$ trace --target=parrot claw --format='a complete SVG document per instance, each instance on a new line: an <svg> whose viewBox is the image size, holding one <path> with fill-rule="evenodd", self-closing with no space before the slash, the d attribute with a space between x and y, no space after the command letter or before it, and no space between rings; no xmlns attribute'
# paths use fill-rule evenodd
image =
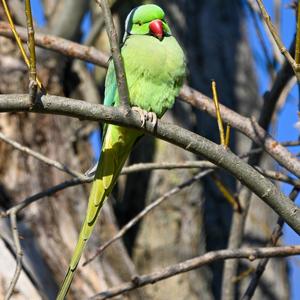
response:
<svg viewBox="0 0 300 300"><path fill-rule="evenodd" d="M153 129L156 125L157 123L157 116L154 112L151 112L147 113L147 120L149 120L152 125Z"/></svg>
<svg viewBox="0 0 300 300"><path fill-rule="evenodd" d="M153 112L149 112L140 108L141 107L132 107L132 110L138 112L140 116L141 122L141 127L144 128L146 124L146 121L150 121L153 129L156 126L157 122L157 117L155 113Z"/></svg>

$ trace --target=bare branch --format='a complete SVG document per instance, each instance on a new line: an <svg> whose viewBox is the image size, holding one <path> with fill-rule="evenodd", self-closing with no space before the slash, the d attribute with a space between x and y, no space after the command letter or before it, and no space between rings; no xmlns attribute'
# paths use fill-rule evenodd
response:
<svg viewBox="0 0 300 300"><path fill-rule="evenodd" d="M263 258L259 263L246 290L245 294L243 295L241 299L244 300L250 300L252 297L258 285L259 281L265 270L267 264L269 260L269 258ZM275 246L277 243L282 234L282 228L284 224L283 220L280 218L278 218L277 224L272 233L270 241L267 246ZM299 193L299 188L294 188L291 192L289 196L289 198L294 202Z"/></svg>
<svg viewBox="0 0 300 300"><path fill-rule="evenodd" d="M263 18L273 37L280 51L285 57L293 69L296 75L297 75L296 63L295 62L293 58L282 42L276 29L272 23L270 17L267 12L261 0L257 0L257 3L261 11Z"/></svg>
<svg viewBox="0 0 300 300"><path fill-rule="evenodd" d="M129 116L124 114L122 109L93 104L78 100L56 96L43 95L36 104L30 111L33 112L58 114L59 115L66 115L83 119L98 121L102 120L106 122L139 129L187 150L196 154L201 155L218 166L227 170L276 211L296 232L300 233L300 212L298 207L296 206L285 196L267 179L260 174L252 167L240 159L229 150L225 150L223 146L217 145L201 136L172 124L165 123L159 119L156 131L152 132L150 127L146 122L146 128L140 128L140 121L139 114L134 112ZM0 111L29 111L30 107L27 95L0 95ZM274 149L278 150L278 145L274 145Z"/></svg>
<svg viewBox="0 0 300 300"><path fill-rule="evenodd" d="M232 127L237 129L251 139L256 143L261 146L279 163L293 173L300 177L300 163L291 153L276 142L255 120L244 117L220 104L220 110L223 120ZM107 67L108 56L97 50L93 47L87 47L67 40L52 36L39 33L35 35L36 40L36 44L45 48L53 50L69 56L85 60L101 66ZM182 99L201 110L205 111L215 118L216 116L214 105L211 99L197 91L185 85L180 94ZM268 113L272 108L274 103L273 99L278 99L287 81L291 78L292 74L285 65L279 72L272 89L268 95L268 101L265 101L266 105L272 104L270 108L268 106ZM0 22L0 34L8 37L12 37L8 24L4 22ZM21 27L16 27L23 41L27 41L26 32Z"/></svg>
<svg viewBox="0 0 300 300"><path fill-rule="evenodd" d="M220 105L220 109L222 116L223 121L229 124L243 133L247 136L258 145L263 147L265 151L269 153L275 160L287 169L293 173L300 177L300 161L290 153L287 149L282 146L276 141L253 119L248 118L242 116L230 109L221 104ZM211 99L187 86L184 86L180 93L180 95L185 101L215 117L215 110L214 105Z"/></svg>
<svg viewBox="0 0 300 300"><path fill-rule="evenodd" d="M70 57L76 58L90 62L103 67L107 67L108 63L109 56L99 51L94 47L88 47L65 39L51 35L44 34L36 32L35 35L35 41L36 45L46 49L52 50L60 53ZM9 25L5 22L0 22L0 35L12 38L13 36L10 30ZM27 37L26 28L22 27L16 26L16 30L20 37L23 42L27 42Z"/></svg>
<svg viewBox="0 0 300 300"><path fill-rule="evenodd" d="M296 35L296 39L295 56L295 62L298 66L300 63L300 3L298 0L297 14L297 18Z"/></svg>
<svg viewBox="0 0 300 300"><path fill-rule="evenodd" d="M27 23L28 42L29 54L30 52L29 63L29 94L30 100L33 104L35 101L37 91L36 72L36 61L35 46L34 33L33 18L32 20L31 5L30 0L25 0L25 11Z"/></svg>
<svg viewBox="0 0 300 300"><path fill-rule="evenodd" d="M112 55L113 59L118 88L120 104L127 114L129 111L129 93L126 79L126 75L121 54L119 47L119 44L116 31L114 26L110 9L107 0L95 0L99 5L102 9L110 45Z"/></svg>
<svg viewBox="0 0 300 300"><path fill-rule="evenodd" d="M296 187L300 187L300 180L287 175L277 171L270 170L266 170L256 166L255 167L260 173L269 178L275 180L287 183Z"/></svg>
<svg viewBox="0 0 300 300"><path fill-rule="evenodd" d="M4 141L12 146L16 149L33 157L45 163L50 166L54 167L75 177L81 177L84 175L72 169L71 169L67 166L57 161L51 159L27 147L23 145L22 145L15 141L7 137L1 132L0 133L0 140Z"/></svg>
<svg viewBox="0 0 300 300"><path fill-rule="evenodd" d="M194 168L216 168L217 166L212 163L208 161L186 161L180 163L170 162L148 163L139 163L125 167L122 170L121 175L144 171L157 170L185 169ZM16 149L41 161L45 163L50 166L54 167L74 177L82 178L84 182L88 178L83 174L71 169L67 166L57 161L51 159L38 152L31 149L9 138L0 132L0 140L1 140L9 144ZM277 171L268 170L264 170L258 167L255 167L261 174L272 179L285 182L295 186L299 186L300 181ZM280 144L283 145L287 144L289 146L299 145L300 141L293 141ZM251 150L250 152L238 156L241 158L247 157L252 154ZM94 174L89 174L89 177L93 175Z"/></svg>
<svg viewBox="0 0 300 300"><path fill-rule="evenodd" d="M286 85L289 81L293 74L292 68L286 60L277 74L271 90L264 95L264 103L260 115L258 123L252 120L253 123L254 135L260 132L267 131L276 107L276 104ZM238 197L239 197L242 208L242 212L239 214L234 212L233 215L228 244L228 248L237 248L241 247L244 231L245 224L251 200L252 193L248 188L243 187L240 192ZM222 300L230 300L234 297L235 289L235 285L232 279L236 274L238 266L238 261L236 260L225 262L223 271L222 294ZM248 162L251 165L259 165L262 156L259 152L258 154L251 157ZM267 143L268 137L267 134L265 137L264 146L272 148L272 147L277 148L276 142ZM277 149L275 150L278 160L278 156L282 156L282 149ZM295 45L295 41L293 41L290 51L292 52ZM251 144L251 150L255 147L254 143ZM259 139L263 139L263 136L258 135Z"/></svg>
<svg viewBox="0 0 300 300"><path fill-rule="evenodd" d="M10 35L10 37L15 38L17 44L19 48L23 59L27 66L30 67L30 62L28 58L25 50L17 31L11 16L9 9L7 5L6 0L2 0L2 2L9 24L6 23L6 27L9 31ZM37 77L36 79L37 85L42 89L43 87L41 82ZM25 35L26 37L26 32Z"/></svg>
<svg viewBox="0 0 300 300"><path fill-rule="evenodd" d="M10 299L13 293L14 289L16 285L22 269L22 260L23 254L20 243L20 239L18 230L17 225L16 215L16 211L15 210L10 214L10 218L12 231L14 243L16 250L16 263L17 263L14 275L7 292L5 296L5 300L6 300Z"/></svg>
<svg viewBox="0 0 300 300"><path fill-rule="evenodd" d="M264 28L268 39L271 45L273 52L274 59L276 60L278 64L282 64L284 60L284 58L281 53L277 46L276 42L275 42L273 37L262 17L259 7L256 1L257 0L247 0L247 3L250 9L257 14L258 18L259 17L262 24ZM277 26L278 30L280 29ZM278 24L276 23L275 23L276 25ZM278 0L274 0L276 1Z"/></svg>
<svg viewBox="0 0 300 300"><path fill-rule="evenodd" d="M210 263L220 260L224 260L240 258L245 258L254 261L255 259L267 257L282 257L300 254L300 246L287 246L283 247L270 247L251 249L252 248L231 249L212 251L205 254L165 268L150 274L133 277L131 282L124 283L118 286L99 293L89 299L107 299L119 295L137 288L163 280L171 277L203 266Z"/></svg>
<svg viewBox="0 0 300 300"><path fill-rule="evenodd" d="M75 178L65 181L46 190L44 190L27 198L4 212L0 212L0 217L5 217L12 214L12 213L16 213L23 209L32 203L44 198L48 196L50 196L57 192L67 188L70 187L78 185L83 183L90 182L94 179L90 177L82 178L84 177L80 178Z"/></svg>

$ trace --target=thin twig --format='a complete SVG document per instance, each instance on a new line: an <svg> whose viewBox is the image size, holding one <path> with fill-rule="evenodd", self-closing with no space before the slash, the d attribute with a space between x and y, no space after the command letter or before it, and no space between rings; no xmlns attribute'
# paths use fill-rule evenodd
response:
<svg viewBox="0 0 300 300"><path fill-rule="evenodd" d="M250 9L257 14L261 21L264 28L266 32L267 37L272 47L274 58L278 64L282 64L284 60L284 58L280 52L274 39L263 18L260 12L260 10L256 2L256 0L247 0L247 3ZM278 30L279 32L279 28L277 26ZM276 25L278 24L276 23L275 23Z"/></svg>
<svg viewBox="0 0 300 300"><path fill-rule="evenodd" d="M102 16L98 16L98 18L96 18L92 26L90 31L89 31L88 35L84 41L84 45L89 46L93 45L96 39L99 35L99 34L102 30L103 27L104 29L105 22L103 17Z"/></svg>
<svg viewBox="0 0 300 300"><path fill-rule="evenodd" d="M256 169L263 175L271 179L278 181L284 182L294 186L298 188L299 186L300 188L300 180L287 175L277 171L263 169L257 166L255 166L255 170Z"/></svg>
<svg viewBox="0 0 300 300"><path fill-rule="evenodd" d="M126 75L120 50L118 44L118 40L116 31L114 26L110 9L107 0L95 0L102 9L103 15L105 20L106 28L109 40L112 55L113 59L118 88L120 103L122 107L127 114L129 111L129 93L126 79Z"/></svg>
<svg viewBox="0 0 300 300"><path fill-rule="evenodd" d="M28 58L24 47L22 43L21 39L18 34L10 13L7 5L6 0L2 0L2 2L4 9L6 15L9 22L9 25L14 37L22 55L24 61L29 68L30 66L30 62ZM43 87L41 82L38 77L37 79L36 77L36 81L40 89L43 89Z"/></svg>
<svg viewBox="0 0 300 300"><path fill-rule="evenodd" d="M181 169L210 168L214 169L218 167L212 163L208 161L188 161L180 163L165 162L149 163L139 163L128 166L123 168L121 174L122 175L138 172L150 171L155 170L166 170ZM257 166L252 166L257 170L263 175L271 179L284 182L297 187L300 186L300 180L287 175L278 171L264 169ZM249 152L243 155L239 155L240 158L245 158L250 156L253 151ZM91 176L95 173L91 172L93 173L89 173L89 176ZM256 150L255 152L253 154L256 154Z"/></svg>
<svg viewBox="0 0 300 300"><path fill-rule="evenodd" d="M216 261L240 258L244 258L253 261L258 258L271 257L283 257L300 254L300 246L286 246L282 247L268 247L252 249L254 248L228 249L209 252L205 254L170 266L150 274L138 276L136 276L129 282L124 283L116 287L101 292L90 298L91 299L107 299L127 292L146 285L155 283L157 282L188 271L196 269L208 264Z"/></svg>
<svg viewBox="0 0 300 300"><path fill-rule="evenodd" d="M67 166L57 161L51 159L43 155L42 154L31 149L30 148L20 144L4 135L1 131L0 134L0 140L1 140L9 144L20 151L29 155L45 163L50 166L54 167L66 173L75 177L82 177L83 175L81 173L71 169Z"/></svg>
<svg viewBox="0 0 300 300"><path fill-rule="evenodd" d="M67 56L79 59L107 68L108 64L109 56L98 50L94 47L89 47L52 35L45 34L37 32L35 34L35 41L36 45L45 49L52 50ZM12 38L13 36L10 29L9 24L0 21L0 34L7 37ZM23 42L27 42L27 38L26 28L18 26L14 29L16 29L20 38Z"/></svg>
<svg viewBox="0 0 300 300"><path fill-rule="evenodd" d="M300 64L300 1L298 1L297 12L297 18L296 35L296 39L295 56L295 62L296 64Z"/></svg>
<svg viewBox="0 0 300 300"><path fill-rule="evenodd" d="M228 123L226 126L225 144L226 145L224 146L229 147L230 139L230 135L231 127Z"/></svg>
<svg viewBox="0 0 300 300"><path fill-rule="evenodd" d="M208 161L202 161L187 161L179 163L168 162L150 163L139 163L128 166L123 168L121 174L122 175L138 172L154 170L167 170L178 169L201 168L216 168L216 165ZM57 161L51 159L38 152L31 149L9 138L0 131L0 140L1 140L9 144L16 149L39 160L68 174L74 177L82 178L84 180L86 179L84 174L72 169L65 165ZM288 183L298 187L300 181L279 172L268 170L264 170L260 168L256 167L259 172L265 176L270 178ZM262 150L262 148L258 148L238 156L241 158L245 158ZM283 146L298 146L300 143L300 141L288 141L280 143ZM89 177L94 175L93 173L89 173Z"/></svg>
<svg viewBox="0 0 300 300"><path fill-rule="evenodd" d="M211 84L212 88L213 98L214 103L216 112L218 128L219 128L220 143L225 147L226 143L225 140L225 136L223 124L220 111L220 107L219 104L217 91L216 86L216 82L213 80Z"/></svg>
<svg viewBox="0 0 300 300"><path fill-rule="evenodd" d="M296 141L289 141L281 142L282 145L286 147L291 147L298 146L300 145L300 141L298 140L294 140Z"/></svg>
<svg viewBox="0 0 300 300"><path fill-rule="evenodd" d="M259 43L260 44L266 60L267 66L267 68L269 72L270 77L273 79L274 77L274 72L275 72L273 63L269 55L266 43L266 40L263 38L260 26L259 26L255 11L249 3L249 0L248 2L248 6L252 20L253 20L255 30Z"/></svg>
<svg viewBox="0 0 300 300"><path fill-rule="evenodd" d="M272 24L271 19L266 10L261 0L256 0L259 7L264 20L272 35L280 51L285 57L293 69L297 77L297 66L293 58L282 42L280 38L274 25Z"/></svg>
<svg viewBox="0 0 300 300"><path fill-rule="evenodd" d="M135 172L145 171L156 170L165 170L180 169L201 168L218 168L214 164L208 161L185 161L187 162L177 163L168 162L148 163L139 163L128 166L122 169L121 175L122 174L129 174Z"/></svg>
<svg viewBox="0 0 300 300"><path fill-rule="evenodd" d="M193 183L202 178L213 171L210 169L200 172L188 180L173 188L164 194L156 200L146 207L138 214L125 225L121 228L119 232L112 238L99 247L94 254L83 263L83 267L89 263L93 260L98 256L102 254L105 249L113 243L118 240L132 227L145 216L167 199L173 195L192 185Z"/></svg>
<svg viewBox="0 0 300 300"><path fill-rule="evenodd" d="M48 197L59 191L61 191L67 188L71 187L85 183L89 183L93 181L93 177L89 176L85 176L84 174L80 174L81 176L80 177L76 177L69 180L64 181L61 183L51 187L48 189L37 193L25 199L24 200L5 211L4 212L0 212L0 216L2 217L6 217L15 211L17 213L29 205L43 198ZM128 167L123 168L121 174L126 174L131 173L134 171L141 171L141 166L138 166L140 164L137 164L136 168L135 165ZM215 166L212 164L207 162L207 166L212 165L210 166ZM150 170L150 169L147 165L145 169L146 170ZM205 163L203 166L204 167ZM154 168L157 169L159 168Z"/></svg>
<svg viewBox="0 0 300 300"><path fill-rule="evenodd" d="M269 258L265 258L261 260L257 266L255 271L252 276L251 280L244 294L241 299L242 300L249 300L252 298L257 287L260 279L264 272L267 264L269 260ZM274 229L271 235L270 241L267 246L276 246L277 243L282 234L282 228L284 224L284 221L280 218L278 218L276 227ZM289 197L294 202L299 193L299 188L293 188L293 189L290 194Z"/></svg>
<svg viewBox="0 0 300 300"><path fill-rule="evenodd" d="M238 197L232 195L232 193L220 179L214 174L210 176L221 193L223 196L233 208L233 210L240 212L241 212L241 206Z"/></svg>
<svg viewBox="0 0 300 300"><path fill-rule="evenodd" d="M15 210L10 214L10 218L12 231L14 243L16 250L16 263L17 263L13 278L10 283L10 285L7 292L5 296L5 300L6 300L10 299L13 293L14 289L16 285L22 269L22 260L23 254L20 243L20 239L18 230L17 225L16 212Z"/></svg>
<svg viewBox="0 0 300 300"><path fill-rule="evenodd" d="M27 198L21 202L15 205L6 211L4 212L0 212L0 217L5 217L12 214L14 212L18 212L26 207L32 203L44 198L50 196L59 191L66 189L66 188L93 181L93 178L89 177L84 177L86 178L75 178L68 180L67 180L48 189L35 194Z"/></svg>
<svg viewBox="0 0 300 300"><path fill-rule="evenodd" d="M25 11L27 23L28 41L28 45L30 56L29 60L30 64L29 65L29 97L32 104L36 103L35 102L37 90L36 73L36 61L35 46L34 33L34 29L31 10L31 5L30 0L25 0Z"/></svg>

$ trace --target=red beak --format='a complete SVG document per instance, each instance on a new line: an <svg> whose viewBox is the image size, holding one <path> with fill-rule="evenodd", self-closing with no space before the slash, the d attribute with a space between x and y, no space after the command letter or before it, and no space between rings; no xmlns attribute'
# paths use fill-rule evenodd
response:
<svg viewBox="0 0 300 300"><path fill-rule="evenodd" d="M164 39L163 38L164 33L163 30L163 24L161 20L157 19L152 21L151 21L149 25L150 30L152 34L160 40Z"/></svg>

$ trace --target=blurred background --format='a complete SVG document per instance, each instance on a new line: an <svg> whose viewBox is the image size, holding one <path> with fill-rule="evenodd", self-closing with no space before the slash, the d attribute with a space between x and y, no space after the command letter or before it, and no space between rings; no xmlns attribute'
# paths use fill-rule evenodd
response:
<svg viewBox="0 0 300 300"><path fill-rule="evenodd" d="M158 4L165 10L172 31L186 52L188 64L186 84L211 97L211 79L216 80L220 102L245 116L259 118L263 105L263 96L272 86L284 60L270 39L260 17L255 1L228 0L173 0L150 1ZM135 274L145 274L213 250L227 248L233 208L224 198L210 177L205 177L163 203L126 234L123 240L115 243L101 256L85 267L80 266L70 292L70 299L85 299L100 291L129 280ZM86 184L59 192L45 201L33 203L17 217L24 253L24 268L12 299L54 299L72 253L84 215L90 186ZM99 124L57 116L6 113L1 115L0 128L4 134L31 148L82 172L86 171L99 156L101 136ZM86 258L94 252L95 248L110 238L147 205L175 186L193 176L196 171L192 169L181 169L134 173L120 178L112 196L105 206L96 230L86 250ZM78 0L31 0L37 30L95 47L109 54L109 46L101 11L94 1ZM49 93L80 99L94 103L102 103L106 69L37 48L38 73ZM46 189L69 178L67 174L63 173L19 152L1 140L0 145L0 205L3 210L33 194ZM218 262L128 293L119 299L221 299L223 263ZM270 261L255 293L253 299L299 299L300 257L293 257L288 259L274 259ZM298 140L298 132L293 125L297 122L298 91L289 69L287 84L278 101L268 129L278 141ZM28 89L27 69L14 42L0 35L0 93L23 93ZM278 217L264 203L252 196L242 245L257 247L266 246ZM128 160L128 165L140 162L180 162L202 158L147 135L140 141ZM189 129L219 143L219 136L215 119L183 102L177 101L173 109L165 115L164 119ZM290 1L266 0L265 5L287 48L291 47L296 28L295 3ZM9 223L1 218L0 260L0 295L4 295L13 274L15 263L12 247ZM119 36L123 35L125 18L132 8L149 1L115 1L109 1ZM236 276L231 279L235 282L235 298L239 299L245 291L257 262L241 260ZM251 141L232 128L230 147L235 153L242 154L250 149ZM8 0L16 25L25 26L24 2L20 0ZM226 172L218 172L218 176L234 194L240 191L240 184ZM300 238L285 225L283 237L278 244L299 244ZM259 162L264 168L281 170L267 155ZM282 185L281 188L287 195L293 187ZM6 20L3 10L0 5L0 19ZM294 147L289 149L297 155L300 147Z"/></svg>

